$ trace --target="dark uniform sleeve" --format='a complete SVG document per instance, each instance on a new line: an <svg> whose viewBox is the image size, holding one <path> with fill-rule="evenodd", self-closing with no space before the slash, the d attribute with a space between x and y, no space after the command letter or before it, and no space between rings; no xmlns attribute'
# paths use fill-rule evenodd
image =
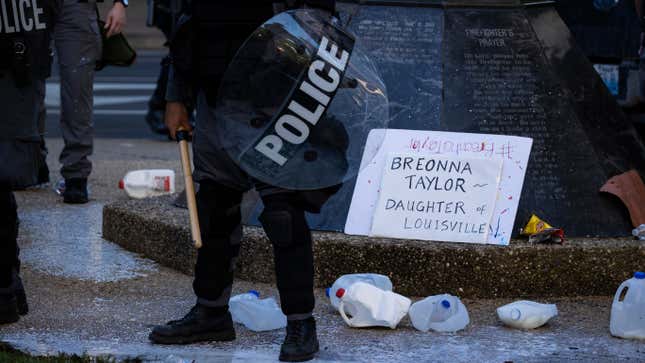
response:
<svg viewBox="0 0 645 363"><path fill-rule="evenodd" d="M190 80L178 73L172 64L169 65L167 87L165 97L166 102L182 102L186 107L191 108L195 105L195 98L193 90L193 86L190 81Z"/></svg>
<svg viewBox="0 0 645 363"><path fill-rule="evenodd" d="M195 105L194 78L191 73L193 66L194 38L194 31L193 22L189 14L184 14L179 19L176 30L170 43L169 70L166 93L165 98L167 102L180 102L190 108Z"/></svg>

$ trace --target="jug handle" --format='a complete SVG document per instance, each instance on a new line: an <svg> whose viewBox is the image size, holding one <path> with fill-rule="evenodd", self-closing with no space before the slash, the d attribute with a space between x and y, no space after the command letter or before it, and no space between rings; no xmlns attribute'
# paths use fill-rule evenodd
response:
<svg viewBox="0 0 645 363"><path fill-rule="evenodd" d="M613 304L622 303L619 299L622 293L625 288L629 288L628 283L630 281L624 281L619 287L615 295L613 303L615 303Z"/></svg>
<svg viewBox="0 0 645 363"><path fill-rule="evenodd" d="M344 321L351 327L353 326L350 319L347 316L344 310L344 301L341 300L338 309L340 314Z"/></svg>

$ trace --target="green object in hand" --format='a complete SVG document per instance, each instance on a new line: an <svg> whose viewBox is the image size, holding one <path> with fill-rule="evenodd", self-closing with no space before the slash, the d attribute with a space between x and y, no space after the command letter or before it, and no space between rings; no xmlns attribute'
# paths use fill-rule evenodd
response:
<svg viewBox="0 0 645 363"><path fill-rule="evenodd" d="M99 19L98 21L98 25L101 32L102 44L102 57L97 61L96 70L100 70L109 65L112 66L127 67L133 64L137 56L136 52L130 45L125 37L122 33L116 34L108 38L107 35L107 29L105 29L105 22Z"/></svg>

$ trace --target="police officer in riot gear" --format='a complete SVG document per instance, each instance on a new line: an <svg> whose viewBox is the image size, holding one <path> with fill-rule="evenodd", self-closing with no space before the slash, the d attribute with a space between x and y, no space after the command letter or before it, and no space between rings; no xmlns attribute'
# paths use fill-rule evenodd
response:
<svg viewBox="0 0 645 363"><path fill-rule="evenodd" d="M0 158L3 162L0 166L0 323L10 323L18 320L19 316L28 313L28 306L23 286L19 276L20 261L18 257L19 251L17 244L18 228L17 205L11 188L15 185L32 185L37 183L39 170L43 161L40 152L40 136L38 128L39 83L49 76L51 61L50 41L54 23L60 11L62 0L31 0L27 1L0 1L3 10L0 14L0 96L3 106L0 118Z"/></svg>
<svg viewBox="0 0 645 363"><path fill-rule="evenodd" d="M173 139L178 128L191 129L186 106L196 106L197 118L193 145L195 170L194 177L200 186L197 196L197 204L202 232L203 247L199 249L193 286L198 303L182 318L154 328L149 336L152 342L164 344L183 344L201 341L228 341L236 338L228 307L236 258L239 252L242 229L240 207L243 192L255 186L261 196L265 207L260 220L273 246L277 281L282 309L288 320L286 337L281 347L280 361L300 361L312 359L319 348L312 312L314 308L313 279L314 272L311 234L305 218L305 211L318 212L324 202L337 188L308 192L289 191L255 181L243 172L219 145L214 114L218 88L228 64L240 46L260 25L273 16L274 11L301 6L311 6L334 12L335 0L289 1L285 2L250 0L223 3L209 0L191 0L191 21L179 28L171 45L172 62L167 93L166 123Z"/></svg>

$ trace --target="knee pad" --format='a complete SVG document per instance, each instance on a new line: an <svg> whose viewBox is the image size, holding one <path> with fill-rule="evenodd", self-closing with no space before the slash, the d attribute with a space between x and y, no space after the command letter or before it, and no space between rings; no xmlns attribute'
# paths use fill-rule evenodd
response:
<svg viewBox="0 0 645 363"><path fill-rule="evenodd" d="M263 198L265 207L258 219L261 223L271 243L276 247L286 247L297 244L311 243L311 234L305 218L305 212L291 196L273 195Z"/></svg>

